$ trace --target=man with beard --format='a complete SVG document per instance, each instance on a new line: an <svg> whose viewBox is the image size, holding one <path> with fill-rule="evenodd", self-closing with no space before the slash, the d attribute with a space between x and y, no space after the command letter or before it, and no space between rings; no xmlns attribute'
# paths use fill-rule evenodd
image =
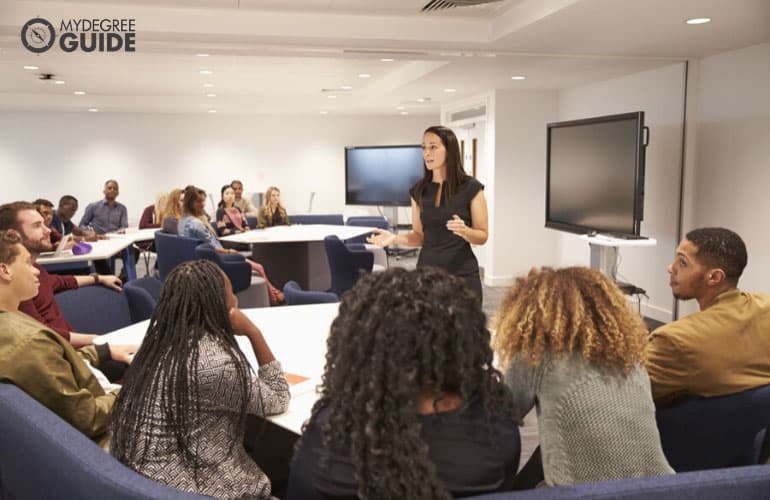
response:
<svg viewBox="0 0 770 500"><path fill-rule="evenodd" d="M38 293L34 298L21 302L18 309L55 331L70 342L75 348L90 344L97 335L74 332L72 326L68 323L54 298L55 292L98 284L120 291L122 283L115 275L100 275L96 273L84 276L77 275L51 275L41 266L35 262L39 254L53 249L50 238L50 231L34 204L23 202L15 202L0 206L0 230L15 229L20 235L22 244L30 253L34 266L39 272L40 287Z"/></svg>
<svg viewBox="0 0 770 500"><path fill-rule="evenodd" d="M707 397L733 394L770 383L770 295L744 292L737 288L738 281L747 263L747 252L744 242L735 232L722 228L701 228L689 232L676 249L676 258L668 267L672 291L677 300L697 299L700 311L660 327L651 334L646 350L646 362L655 402L667 404L686 396L702 396Z"/></svg>

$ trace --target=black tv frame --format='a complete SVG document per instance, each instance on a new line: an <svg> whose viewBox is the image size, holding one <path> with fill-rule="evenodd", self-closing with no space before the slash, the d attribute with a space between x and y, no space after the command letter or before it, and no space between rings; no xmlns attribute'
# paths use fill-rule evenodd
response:
<svg viewBox="0 0 770 500"><path fill-rule="evenodd" d="M646 149L649 143L649 128L644 125L644 111L633 112L595 117L584 119L547 123L546 189L545 220L545 227L557 230L579 234L588 234L605 233L620 237L627 236L640 237L641 221L643 220ZM621 232L605 228L585 226L562 221L552 220L550 215L551 145L551 131L556 128L560 128L601 123L609 123L615 121L627 121L632 119L636 120L636 147L634 181L633 225L632 232Z"/></svg>
<svg viewBox="0 0 770 500"><path fill-rule="evenodd" d="M345 204L355 206L378 206L401 207L407 207L411 206L411 203L404 204L390 200L385 202L367 202L369 203L353 202L350 200L348 186L348 172L349 168L348 163L348 150L373 149L385 149L408 148L415 148L422 149L422 144L408 144L406 145L392 145L370 146L345 146ZM424 162L423 163L423 170L425 169ZM408 194L408 188L406 192Z"/></svg>

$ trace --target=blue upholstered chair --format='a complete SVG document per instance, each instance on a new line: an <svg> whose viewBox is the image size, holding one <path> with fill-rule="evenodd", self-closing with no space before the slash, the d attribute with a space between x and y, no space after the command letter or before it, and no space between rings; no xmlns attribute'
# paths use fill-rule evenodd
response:
<svg viewBox="0 0 770 500"><path fill-rule="evenodd" d="M237 296L241 307L247 308L254 307L266 307L270 305L266 281L262 278L252 274L251 266L242 254L223 254L217 253L213 246L206 242L197 246L194 251L196 258L208 260L215 263L223 270L230 280L233 291Z"/></svg>
<svg viewBox="0 0 770 500"><path fill-rule="evenodd" d="M770 384L734 394L710 398L690 397L672 406L657 408L656 415L663 450L671 466L678 472L757 464L761 445L760 433L764 438L764 431L770 424Z"/></svg>
<svg viewBox="0 0 770 500"><path fill-rule="evenodd" d="M324 303L330 303L339 302L338 296L330 292L308 291L303 291L299 285L299 284L294 281L288 281L284 286L283 290L287 305L302 305Z"/></svg>
<svg viewBox="0 0 770 500"><path fill-rule="evenodd" d="M373 254L367 251L350 250L337 236L332 235L324 237L324 244L330 269L331 281L331 286L330 291L340 297L346 291L353 287L361 271L372 272L374 259Z"/></svg>
<svg viewBox="0 0 770 500"><path fill-rule="evenodd" d="M159 299L162 282L158 278L150 277L144 277L134 280L132 280L124 284L124 288L140 288L148 292L155 302Z"/></svg>
<svg viewBox="0 0 770 500"><path fill-rule="evenodd" d="M0 499L71 499L94 500L108 499L115 500L163 499L188 500L210 498L179 491L152 481L123 465L95 444L90 439L14 385L0 382L0 481Z"/></svg>
<svg viewBox="0 0 770 500"><path fill-rule="evenodd" d="M344 225L343 214L307 214L299 215L289 215L289 220L290 224L313 224L336 225Z"/></svg>
<svg viewBox="0 0 770 500"><path fill-rule="evenodd" d="M160 279L163 281L173 268L184 262L196 259L195 254L195 248L202 243L200 240L158 231L155 234L155 243Z"/></svg>
<svg viewBox="0 0 770 500"><path fill-rule="evenodd" d="M246 219L250 228L255 229L258 225L258 218L254 216L247 216Z"/></svg>
<svg viewBox="0 0 770 500"><path fill-rule="evenodd" d="M653 477L636 478L557 487L539 488L523 491L502 492L473 497L465 497L477 500L596 500L651 500L674 499L718 500L739 499L765 499L770 488L770 466L754 466L700 471Z"/></svg>
<svg viewBox="0 0 770 500"><path fill-rule="evenodd" d="M369 227L375 227L387 230L391 229L388 221L385 217L379 216L350 216L346 221L346 225L350 226ZM363 244L366 243L366 239L369 235L365 234L345 240L345 243L359 243Z"/></svg>
<svg viewBox="0 0 770 500"><path fill-rule="evenodd" d="M55 299L67 321L79 332L103 334L149 318L155 306L156 302L148 292L142 288L126 287L121 293L106 287L97 285L68 290L55 294Z"/></svg>

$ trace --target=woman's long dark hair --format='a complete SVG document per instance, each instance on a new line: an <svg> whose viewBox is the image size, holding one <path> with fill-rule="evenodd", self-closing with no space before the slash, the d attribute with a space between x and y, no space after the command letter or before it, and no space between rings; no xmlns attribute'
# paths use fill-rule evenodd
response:
<svg viewBox="0 0 770 500"><path fill-rule="evenodd" d="M126 374L124 384L114 405L111 426L111 453L121 462L134 466L144 463L152 436L149 432L140 433L144 426L152 426L153 405L158 402L169 432L173 433L177 449L185 464L196 469L208 464L202 459L193 433L205 408L198 391L200 340L206 336L213 336L231 358L236 371L240 398L240 411L236 431L240 436L245 428L247 405L250 398L250 366L235 340L225 300L225 276L216 265L208 261L199 260L184 263L176 267L166 278L142 344Z"/></svg>
<svg viewBox="0 0 770 500"><path fill-rule="evenodd" d="M225 203L223 197L225 190L229 189L233 189L231 184L227 184L223 186L222 185L220 200L218 204L218 208L222 208L225 207Z"/></svg>
<svg viewBox="0 0 770 500"><path fill-rule="evenodd" d="M423 135L430 133L437 135L440 139L446 150L446 165L447 175L442 195L448 202L458 190L460 186L470 177L465 172L463 168L463 162L458 139L454 133L450 128L442 126L431 126L424 131ZM415 200L420 207L422 207L422 200L424 191L426 186L433 181L433 174L424 164L424 177L415 185Z"/></svg>
<svg viewBox="0 0 770 500"><path fill-rule="evenodd" d="M349 453L355 469L359 499L427 499L450 498L450 494L436 476L435 468L428 458L428 447L421 437L417 406L420 394L427 389L435 392L434 408L447 392L460 393L464 405L473 400L482 404L492 440L490 415L511 415L510 395L499 371L492 367L493 357L485 316L476 299L460 280L439 269L427 267L412 271L397 268L362 276L352 291L343 296L338 317L332 322L320 397L312 411L311 422L326 407L330 413L328 421L322 427L325 449Z"/></svg>

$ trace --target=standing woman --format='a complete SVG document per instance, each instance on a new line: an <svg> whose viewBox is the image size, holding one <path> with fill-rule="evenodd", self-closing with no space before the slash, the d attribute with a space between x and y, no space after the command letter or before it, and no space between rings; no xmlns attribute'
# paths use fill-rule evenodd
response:
<svg viewBox="0 0 770 500"><path fill-rule="evenodd" d="M227 184L221 188L221 197L216 214L216 232L219 237L244 232L250 229L247 219L243 215L240 208L235 206L235 192L231 185Z"/></svg>
<svg viewBox="0 0 770 500"><path fill-rule="evenodd" d="M280 199L280 191L276 186L271 186L266 191L264 200L264 204L260 209L258 215L258 228L282 225L289 225L288 215L285 209L281 204Z"/></svg>
<svg viewBox="0 0 770 500"><path fill-rule="evenodd" d="M113 410L110 453L121 462L153 480L181 490L221 498L270 498L271 481L247 454L243 444L247 414L262 416L280 413L288 409L289 388L280 364L274 357L260 330L237 308L237 302L228 279L216 265L199 259L178 265L167 277L140 349L135 356ZM248 337L259 367L255 374L235 338L235 334Z"/></svg>
<svg viewBox="0 0 770 500"><path fill-rule="evenodd" d="M487 203L483 192L484 186L478 181L464 172L458 140L452 130L443 126L431 126L424 132L422 145L424 164L424 177L410 190L413 228L410 233L397 235L382 229L373 229L376 234L369 238L369 242L383 247L394 244L413 246L422 246L417 265L439 267L462 279L480 301L483 297L477 260L470 245L482 245L487 241L488 235Z"/></svg>

